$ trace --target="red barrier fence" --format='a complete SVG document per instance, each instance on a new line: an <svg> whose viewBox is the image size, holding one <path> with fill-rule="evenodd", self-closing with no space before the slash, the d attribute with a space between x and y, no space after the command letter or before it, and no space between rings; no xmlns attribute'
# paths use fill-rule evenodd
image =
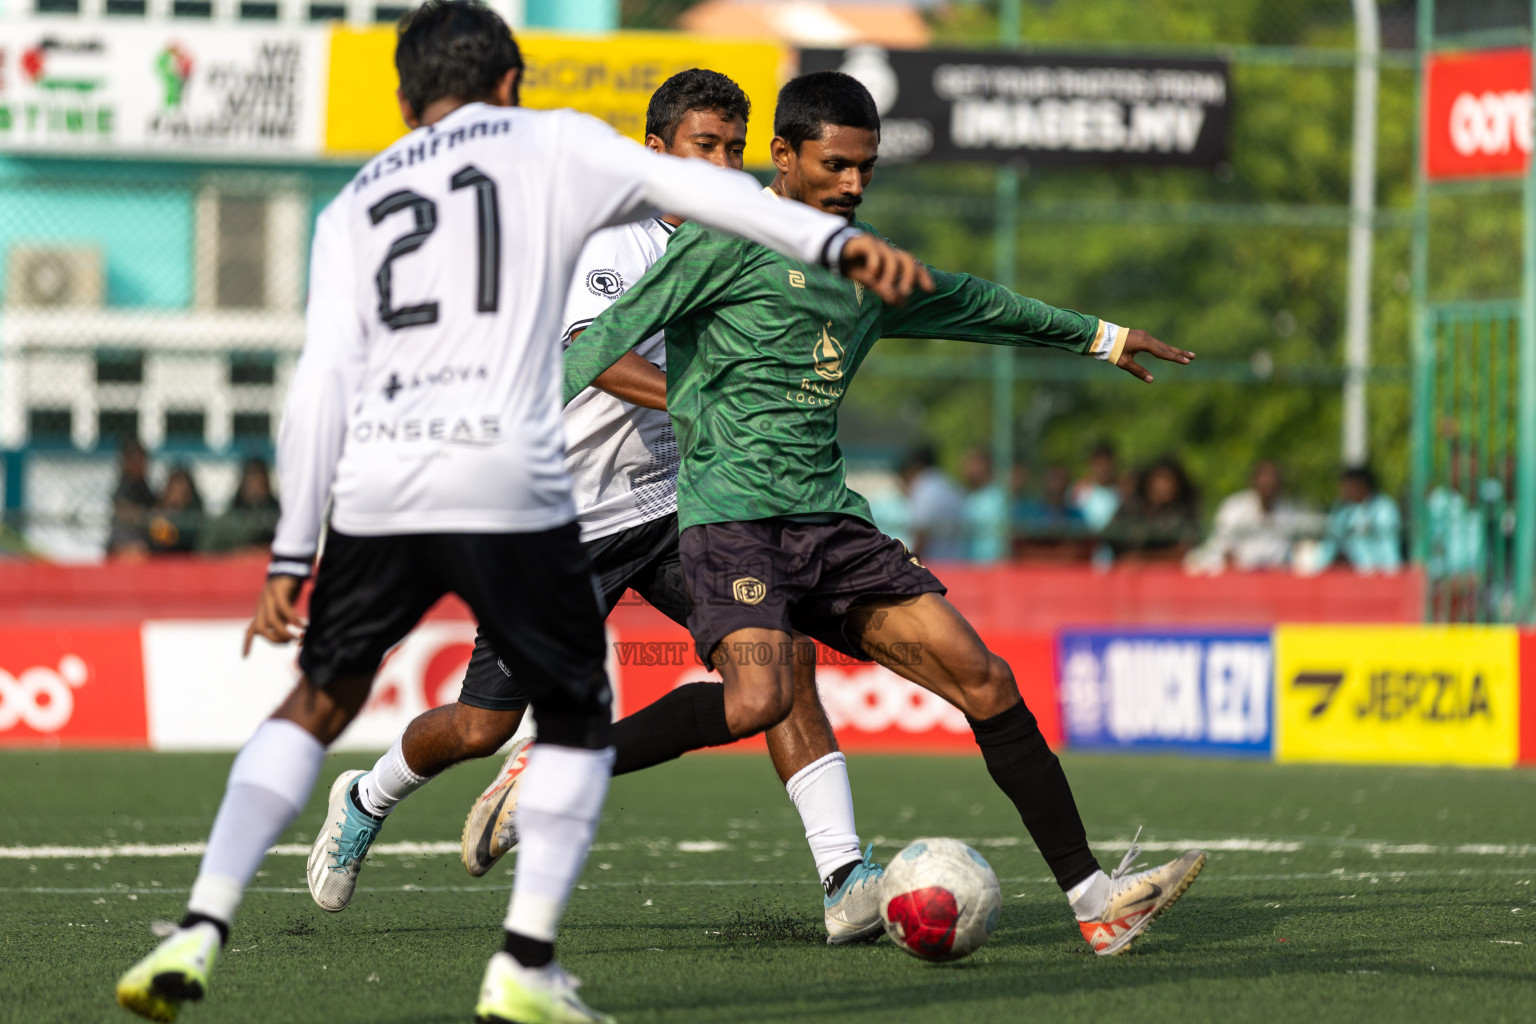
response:
<svg viewBox="0 0 1536 1024"><path fill-rule="evenodd" d="M1177 567L1118 567L1104 572L1087 567L1024 564L993 567L942 565L934 568L950 588L950 598L982 632L1034 632L1082 624L1265 625L1277 622L1419 622L1424 608L1424 579L1417 570L1391 576L1363 576L1342 570L1304 578L1285 573L1233 573L1211 577L1189 576ZM265 560L258 558L171 557L136 563L122 562L93 566L66 566L21 562L0 562L0 623L126 621L150 618L221 618L249 616L264 576ZM437 614L465 614L451 604Z"/></svg>

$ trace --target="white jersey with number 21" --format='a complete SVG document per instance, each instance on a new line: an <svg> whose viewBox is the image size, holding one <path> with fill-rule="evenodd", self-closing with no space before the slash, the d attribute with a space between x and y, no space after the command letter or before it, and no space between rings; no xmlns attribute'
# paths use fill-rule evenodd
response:
<svg viewBox="0 0 1536 1024"><path fill-rule="evenodd" d="M354 535L454 532L534 532L569 523L575 514L564 458L561 416L561 318L577 255L592 232L666 210L729 231L806 261L834 263L851 233L842 219L763 196L750 176L646 151L593 118L570 111L542 112L472 103L404 137L368 163L318 218L313 246L305 344L289 394L277 451L283 509L273 548L276 561L299 564L313 557L329 497L335 529Z"/></svg>

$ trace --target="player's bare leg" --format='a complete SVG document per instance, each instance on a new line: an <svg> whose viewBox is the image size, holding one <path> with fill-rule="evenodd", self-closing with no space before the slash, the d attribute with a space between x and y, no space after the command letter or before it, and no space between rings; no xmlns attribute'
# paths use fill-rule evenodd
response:
<svg viewBox="0 0 1536 1024"><path fill-rule="evenodd" d="M309 860L307 878L312 897L321 908L336 913L350 905L365 854L377 836L386 817L404 799L446 769L463 761L492 755L516 732L524 713L522 709L492 710L457 702L418 714L370 771L348 770L334 780L325 818L317 832ZM481 809L478 803L470 816Z"/></svg>
<svg viewBox="0 0 1536 1024"><path fill-rule="evenodd" d="M1009 666L987 649L973 628L944 597L932 593L910 598L876 600L859 605L848 615L849 634L859 637L867 653L889 669L944 698L966 714L992 778L1016 806L1025 825L1073 907L1085 938L1100 955L1121 952L1188 888L1205 864L1206 854L1196 850L1151 870L1127 875L1140 849L1134 845L1113 876L1104 873L1094 858L1066 776L1023 701Z"/></svg>

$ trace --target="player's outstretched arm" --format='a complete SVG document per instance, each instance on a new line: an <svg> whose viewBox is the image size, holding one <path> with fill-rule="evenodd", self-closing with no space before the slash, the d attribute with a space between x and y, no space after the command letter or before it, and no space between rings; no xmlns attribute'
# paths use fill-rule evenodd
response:
<svg viewBox="0 0 1536 1024"><path fill-rule="evenodd" d="M1115 364L1146 383L1153 383L1153 375L1136 361L1136 354L1147 353L1160 360L1187 365L1195 358L1195 353L1168 345L1141 329L1129 329L1127 333L1124 346Z"/></svg>
<svg viewBox="0 0 1536 1024"><path fill-rule="evenodd" d="M793 258L843 273L874 291L889 304L901 304L924 279L923 271L911 265L911 259L878 238L860 242L844 258L847 244L865 235L842 219L802 204L784 203L764 194L755 180L745 173L720 169L702 161L655 154L624 139L597 119L571 113L566 124L566 164L581 173L568 176L569 184L596 216L588 231L638 218L661 210L763 245Z"/></svg>

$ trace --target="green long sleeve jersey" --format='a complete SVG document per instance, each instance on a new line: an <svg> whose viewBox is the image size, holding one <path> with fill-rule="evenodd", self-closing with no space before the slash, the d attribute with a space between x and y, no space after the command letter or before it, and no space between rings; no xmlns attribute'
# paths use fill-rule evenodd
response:
<svg viewBox="0 0 1536 1024"><path fill-rule="evenodd" d="M999 344L1044 346L1117 359L1125 331L1094 317L1046 305L970 275L933 272L935 292L914 294L903 307L888 306L858 284L746 241L690 223L675 231L662 258L568 347L564 360L564 398L568 402L625 352L661 329L665 331L668 406L682 455L677 485L680 528L714 522L745 521L777 516L843 513L870 520L868 501L847 487L844 459L837 441L837 410L858 369L879 337L944 338Z"/></svg>

